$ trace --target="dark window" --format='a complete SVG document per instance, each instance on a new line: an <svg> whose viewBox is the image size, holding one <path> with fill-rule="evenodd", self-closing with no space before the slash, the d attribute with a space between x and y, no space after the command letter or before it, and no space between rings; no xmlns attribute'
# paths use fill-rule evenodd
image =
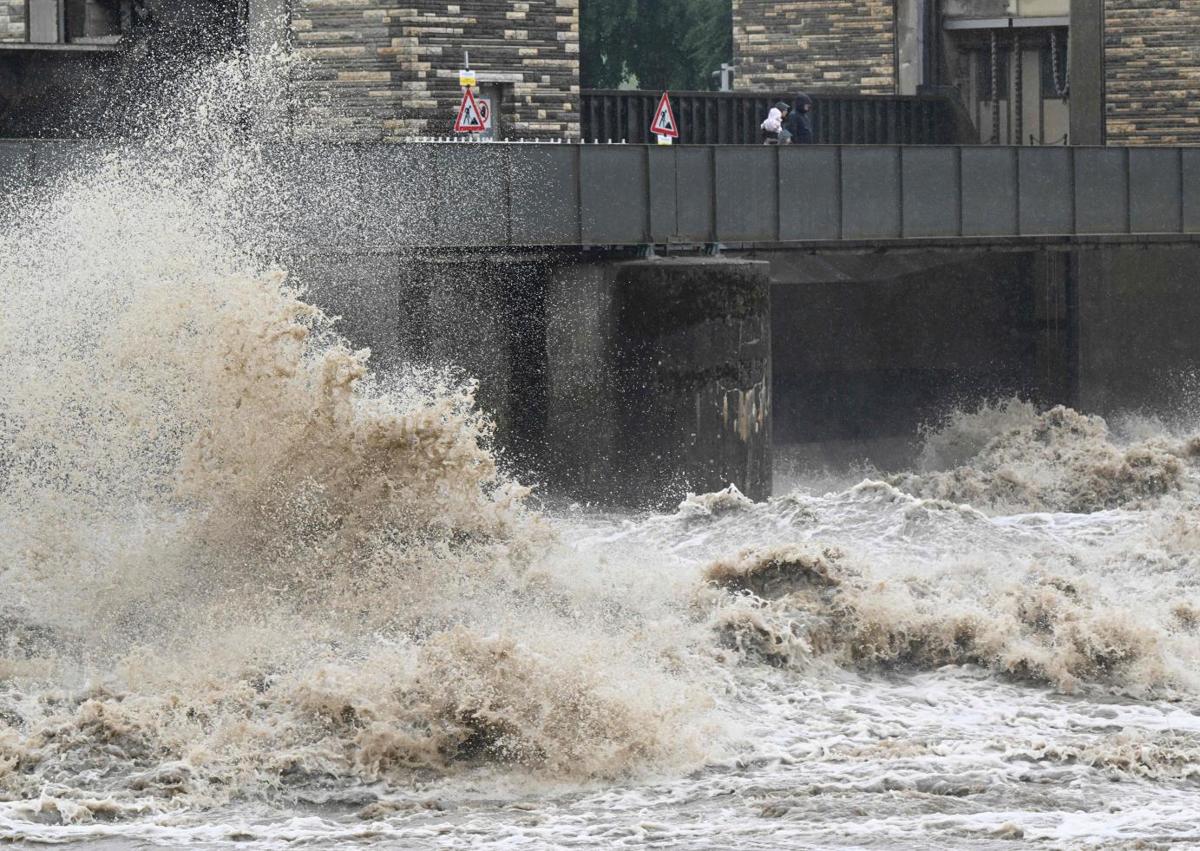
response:
<svg viewBox="0 0 1200 851"><path fill-rule="evenodd" d="M66 19L67 41L103 40L120 36L120 15L117 3L112 0L66 0Z"/></svg>
<svg viewBox="0 0 1200 851"><path fill-rule="evenodd" d="M977 98L982 101L990 101L992 97L992 55L990 47L975 52L977 66ZM996 61L995 65L997 76L995 89L999 100L1006 100L1009 95L1009 73L1010 45L1000 41L996 47Z"/></svg>
<svg viewBox="0 0 1200 851"><path fill-rule="evenodd" d="M1051 47L1051 37L1048 32L1045 37L1045 45L1041 52L1041 96L1045 99L1062 98L1061 89L1065 88L1068 78L1067 52L1068 38L1068 33L1066 29L1055 30L1053 54ZM1055 75L1055 55L1057 59L1057 75Z"/></svg>
<svg viewBox="0 0 1200 851"><path fill-rule="evenodd" d="M116 41L121 33L121 13L119 0L27 0L27 18L29 22L29 41L37 43L90 42Z"/></svg>

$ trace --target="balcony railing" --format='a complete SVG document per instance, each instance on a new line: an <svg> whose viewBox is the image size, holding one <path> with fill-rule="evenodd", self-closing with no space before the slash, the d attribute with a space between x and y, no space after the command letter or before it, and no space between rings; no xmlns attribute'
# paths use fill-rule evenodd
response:
<svg viewBox="0 0 1200 851"><path fill-rule="evenodd" d="M959 99L951 94L928 94L905 96L809 93L814 102L813 120L814 142L826 144L881 144L934 145L978 143L978 135ZM794 96L787 93L742 92L679 92L669 96L680 131L680 144L754 144L760 142L760 126L773 104L781 99L791 102ZM581 135L585 141L644 143L654 141L649 131L661 93L652 91L586 90L582 93Z"/></svg>

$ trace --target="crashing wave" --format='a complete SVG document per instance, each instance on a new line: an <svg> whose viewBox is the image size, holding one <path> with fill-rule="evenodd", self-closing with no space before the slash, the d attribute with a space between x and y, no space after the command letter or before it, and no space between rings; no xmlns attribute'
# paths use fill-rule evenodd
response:
<svg viewBox="0 0 1200 851"><path fill-rule="evenodd" d="M850 565L847 555L834 549L813 550L794 546L743 550L735 558L716 561L704 573L710 589L702 598L711 608L714 625L726 645L774 664L800 664L822 654L850 667L935 669L945 665L978 665L1014 679L1049 684L1068 693L1090 685L1112 686L1131 693L1149 693L1182 685L1181 673L1173 664L1166 643L1166 631L1144 617L1108 603L1064 578L1035 572L997 592L959 599L924 581L876 581Z"/></svg>
<svg viewBox="0 0 1200 851"><path fill-rule="evenodd" d="M0 796L6 811L71 821L246 798L430 777L485 763L579 781L677 764L695 765L705 749L694 733L708 709L668 611L659 626L557 579L540 564L552 536L523 506L526 489L499 469L491 448L491 421L475 404L474 387L411 369L373 376L367 351L354 351L276 264L271 227L292 212L274 205L273 175L246 134L244 86L270 89L259 71L235 59L180 82L180 115L148 130L160 144L136 145L27 198L0 240L0 600Z"/></svg>
<svg viewBox="0 0 1200 851"><path fill-rule="evenodd" d="M1066 511L1087 512L1149 504L1164 496L1196 489L1197 465L1200 461L1200 436L1182 440L1158 438L1128 445L1119 445L1103 419L1060 406L1040 413L1030 404L1011 400L1003 405L956 413L944 428L927 435L922 459L924 472L893 475L888 481L915 496L966 503L998 512Z"/></svg>
<svg viewBox="0 0 1200 851"><path fill-rule="evenodd" d="M755 506L754 501L743 495L735 485L731 484L723 490L704 494L689 493L677 508L676 517L683 519L704 519L744 511Z"/></svg>

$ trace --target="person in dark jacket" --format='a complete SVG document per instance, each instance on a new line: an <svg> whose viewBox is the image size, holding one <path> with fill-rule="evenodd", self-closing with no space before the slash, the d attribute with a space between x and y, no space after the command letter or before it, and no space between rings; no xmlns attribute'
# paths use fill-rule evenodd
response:
<svg viewBox="0 0 1200 851"><path fill-rule="evenodd" d="M805 94L798 94L794 100L792 109L787 117L786 128L791 136L791 143L796 144L813 144L812 113L813 103L811 98Z"/></svg>

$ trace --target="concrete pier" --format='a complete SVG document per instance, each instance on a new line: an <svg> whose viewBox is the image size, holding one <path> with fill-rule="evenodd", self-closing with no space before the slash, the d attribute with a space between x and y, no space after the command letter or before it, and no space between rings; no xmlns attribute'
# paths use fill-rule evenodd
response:
<svg viewBox="0 0 1200 851"><path fill-rule="evenodd" d="M319 255L296 264L298 278L314 283L313 299L346 319L341 327L356 345L369 345L382 369L402 363L451 364L480 382L479 403L495 419L502 456L523 479L545 483L551 495L620 505L670 507L686 494L736 486L757 500L770 495L773 439L790 457L822 465L869 460L886 468L911 465L920 429L952 409L1012 396L1108 415L1131 410L1168 416L1196 398L1200 384L1200 302L1191 294L1200 271L1200 248L1147 245L1013 251L813 255L783 250L760 252L761 259L699 257L630 261L608 254L458 252L421 257L399 253Z"/></svg>
<svg viewBox="0 0 1200 851"><path fill-rule="evenodd" d="M591 499L640 506L674 505L688 492L708 492L734 484L751 498L764 499L771 490L770 283L765 262L691 258L571 266L553 274L547 290L547 404L546 441L551 481L567 491Z"/></svg>
<svg viewBox="0 0 1200 851"><path fill-rule="evenodd" d="M673 506L688 493L717 490L733 484L756 500L769 496L771 487L770 288L766 262L701 258L630 261L469 253L430 257L354 254L296 259L298 280L312 283L314 300L345 319L341 329L355 345L371 346L375 363L384 370L401 363L452 365L480 382L479 403L495 421L503 456L523 478L545 481L555 495L629 506Z"/></svg>
<svg viewBox="0 0 1200 851"><path fill-rule="evenodd" d="M1078 407L1086 411L1107 414L1130 410L1168 416L1177 412L1180 405L1194 405L1200 397L1200 300L1197 296L1197 283L1200 279L1200 247L1183 247L1170 249L1130 246L1076 252L1070 270L1076 390Z"/></svg>
<svg viewBox="0 0 1200 851"><path fill-rule="evenodd" d="M477 401L495 422L506 457L525 472L540 465L545 414L545 279L552 265L541 255L466 252L431 256L394 253L351 253L309 256L292 260L298 280L310 286L311 298L329 313L342 317L337 329L355 345L371 347L373 367L386 372L402 364L454 369L460 377L478 381Z"/></svg>

